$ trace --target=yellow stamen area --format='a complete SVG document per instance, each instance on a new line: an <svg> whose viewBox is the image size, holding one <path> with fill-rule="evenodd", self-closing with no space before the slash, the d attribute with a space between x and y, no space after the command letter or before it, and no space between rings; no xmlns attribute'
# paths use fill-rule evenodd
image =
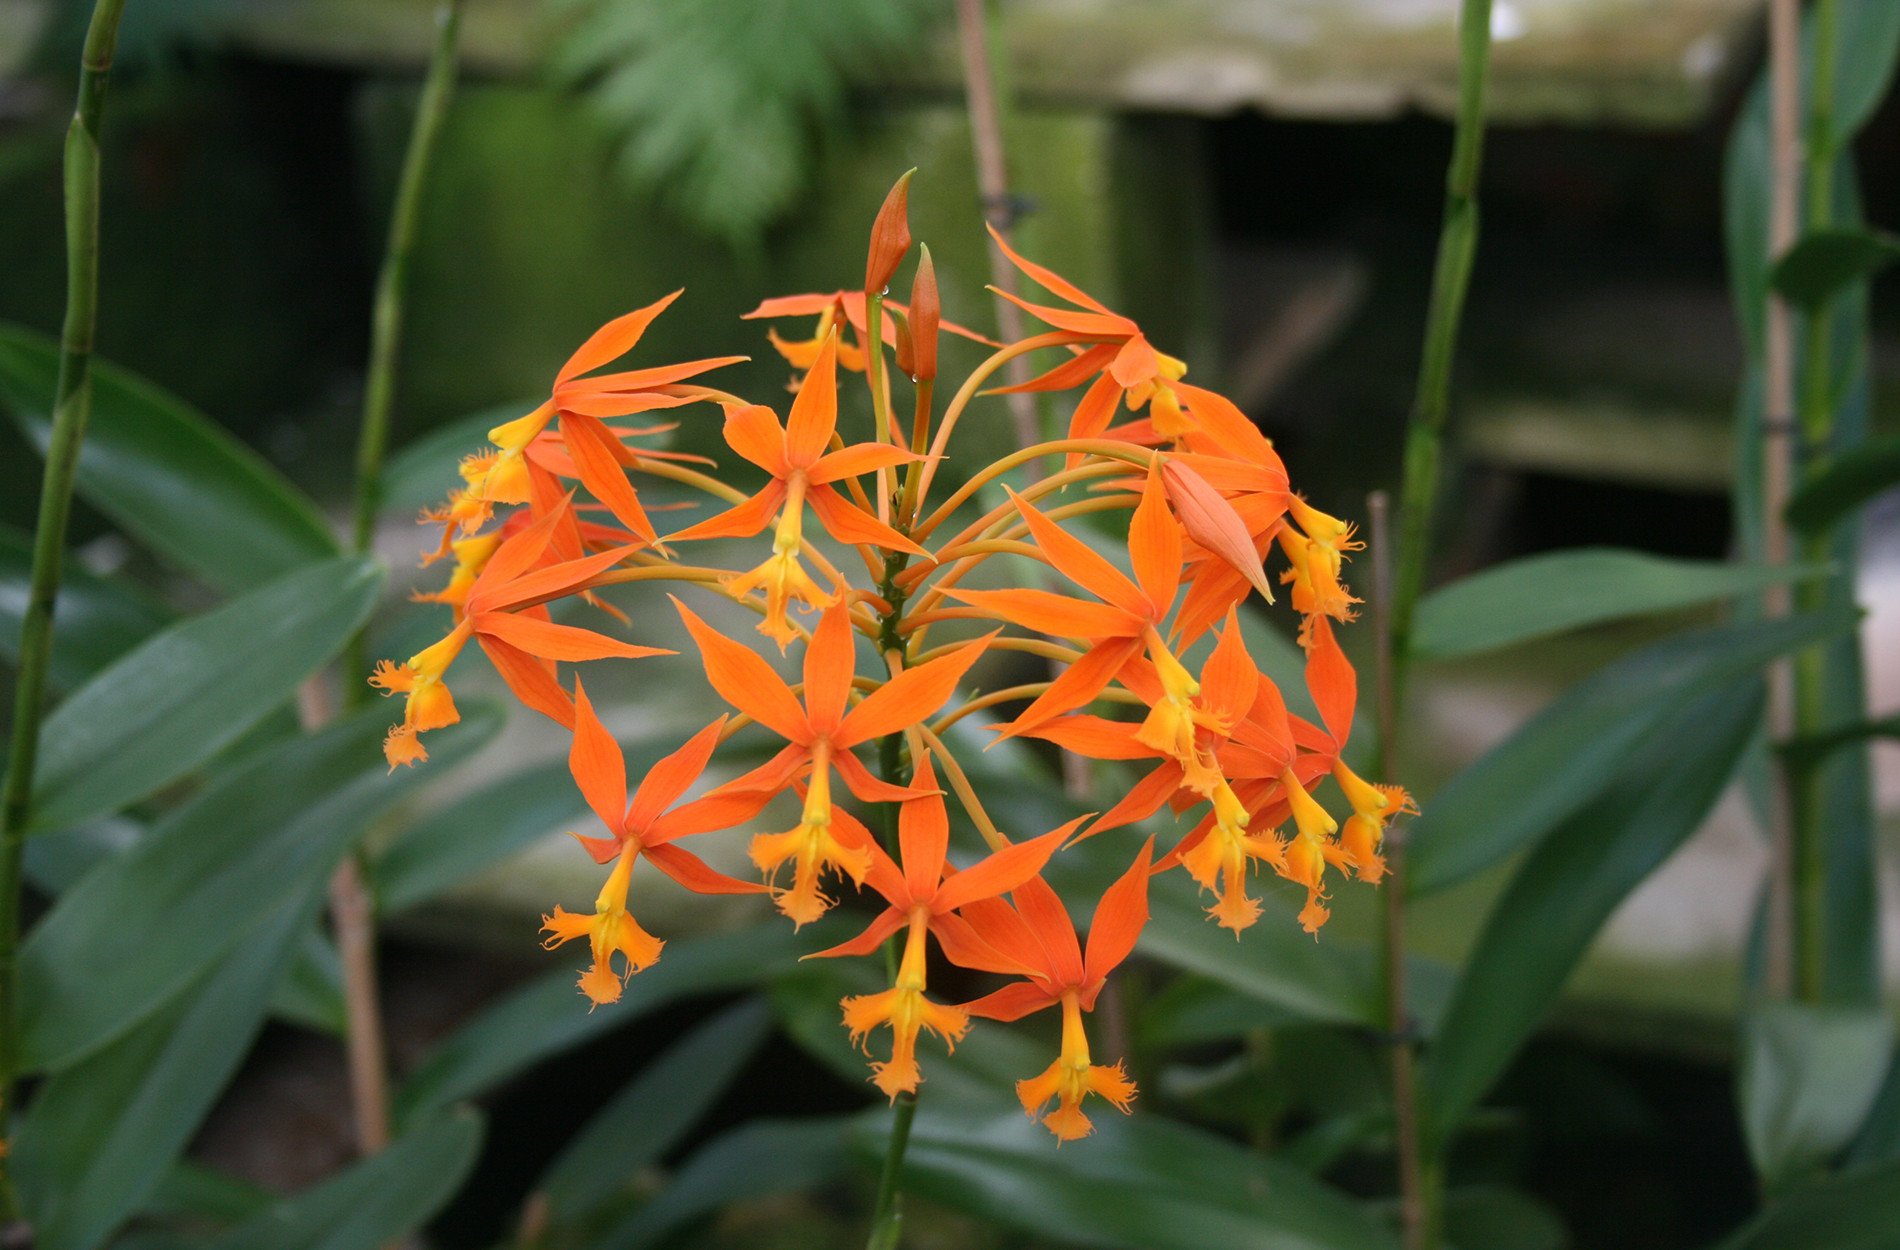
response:
<svg viewBox="0 0 1900 1250"><path fill-rule="evenodd" d="M1177 659L1152 627L1144 635L1148 651L1163 689L1163 696L1155 702L1134 735L1138 742L1178 762L1183 769L1185 786L1199 794L1211 795L1222 777L1211 753L1200 751L1197 741L1197 728L1209 719L1194 703L1202 691L1199 683Z"/></svg>
<svg viewBox="0 0 1900 1250"><path fill-rule="evenodd" d="M384 744L386 758L392 770L399 764L408 765L429 758L418 737L420 733L459 722L459 713L443 676L470 637L470 628L464 621L440 641L417 653L400 666L382 660L367 681L386 695L401 692L407 695L403 722L391 728Z"/></svg>
<svg viewBox="0 0 1900 1250"><path fill-rule="evenodd" d="M1338 832L1337 822L1311 797L1289 769L1282 772L1280 780L1299 832L1286 851L1287 864L1282 875L1308 889L1308 901L1299 916L1301 926L1314 935L1331 914L1324 904L1324 871L1331 846L1329 839Z"/></svg>
<svg viewBox="0 0 1900 1250"><path fill-rule="evenodd" d="M1016 1082L1018 1098L1031 1119L1039 1118L1061 1143L1089 1136L1094 1126L1080 1107L1087 1094L1095 1093L1126 1114L1137 1090L1119 1062L1113 1066L1093 1065L1076 992L1072 990L1062 995L1063 1037L1060 1056L1038 1076ZM1044 1115L1043 1108L1053 1099L1058 1107Z"/></svg>
<svg viewBox="0 0 1900 1250"><path fill-rule="evenodd" d="M1327 548L1283 526L1276 537L1291 566L1281 574L1281 582L1293 585L1292 602L1294 609L1308 617L1323 615L1344 621L1353 618L1351 605L1359 602L1339 580L1340 560L1337 550ZM1307 629L1303 626L1300 640L1303 646L1308 642Z"/></svg>
<svg viewBox="0 0 1900 1250"><path fill-rule="evenodd" d="M788 484L788 493L774 533L773 554L752 570L727 580L727 589L736 596L763 589L767 606L757 630L776 642L782 654L799 633L786 614L793 599L814 611L835 604L837 596L821 588L802 565L802 519L806 480L803 472L794 474Z"/></svg>
<svg viewBox="0 0 1900 1250"><path fill-rule="evenodd" d="M1214 823L1204 838L1182 857L1183 866L1200 887L1219 896L1208 912L1219 924L1239 934L1258 920L1261 909L1259 902L1245 892L1250 860L1260 859L1281 872L1284 868L1284 853L1277 836L1249 833L1249 815L1233 789L1222 779L1212 794Z"/></svg>
<svg viewBox="0 0 1900 1250"><path fill-rule="evenodd" d="M440 591L433 593L417 593L414 597L416 601L441 603L449 606L455 611L455 619L459 622L470 589L500 544L502 535L498 532L451 541L450 546L456 562L447 585Z"/></svg>
<svg viewBox="0 0 1900 1250"><path fill-rule="evenodd" d="M790 832L755 835L748 854L772 885L780 867L789 860L793 862L793 887L775 894L778 908L798 926L820 918L835 901L819 890L820 876L828 870L849 876L860 887L872 861L868 849L847 847L833 835L828 746L822 742L814 750L813 769L800 824Z"/></svg>
<svg viewBox="0 0 1900 1250"><path fill-rule="evenodd" d="M1340 835L1337 859L1353 869L1361 880L1376 884L1385 874L1385 864L1380 853L1385 827L1391 819L1402 812L1417 810L1403 788L1373 784L1362 779L1341 761L1335 761L1333 775L1353 810Z"/></svg>
<svg viewBox="0 0 1900 1250"><path fill-rule="evenodd" d="M1197 427L1184 411L1174 390L1165 384L1156 383L1149 410L1152 424L1157 435L1172 441L1178 441L1195 432Z"/></svg>
<svg viewBox="0 0 1900 1250"><path fill-rule="evenodd" d="M492 428L487 436L497 450L478 453L465 459L461 471L468 488L466 494L470 499L489 504L522 504L530 502L531 494L524 450L546 429L555 414L552 404L545 404L528 414Z"/></svg>
<svg viewBox="0 0 1900 1250"><path fill-rule="evenodd" d="M579 989L597 1005L613 1003L620 997L626 980L657 961L665 944L642 929L626 910L632 868L639 851L639 843L629 840L596 899L594 915L567 912L557 905L551 915L543 917L544 947L551 950L577 937L588 938L593 962L579 977ZM616 952L623 958L625 970L616 972L612 961Z"/></svg>
<svg viewBox="0 0 1900 1250"><path fill-rule="evenodd" d="M1362 550L1365 543L1353 540L1354 528L1352 524L1310 506L1299 495L1293 495L1288 504L1288 511L1313 544L1326 554L1332 577L1337 580L1344 552Z"/></svg>
<svg viewBox="0 0 1900 1250"><path fill-rule="evenodd" d="M845 341L841 333L847 321L835 305L819 316L812 338L801 340L785 340L768 326L767 333L768 341L792 367L801 371L807 371L812 367L827 336L836 329L840 334L837 350L837 362L840 367L852 372L863 372L865 368L864 353L860 348Z"/></svg>
<svg viewBox="0 0 1900 1250"><path fill-rule="evenodd" d="M887 1024L893 1032L892 1057L888 1062L872 1061L873 1082L893 1100L899 1093L914 1092L922 1078L914 1053L920 1031L927 1031L942 1038L951 1052L969 1029L969 1016L960 1008L935 1003L924 997L926 938L929 916L923 908L911 914L904 952L894 987L881 993L847 997L841 1001L844 1022L854 1043L867 1050L863 1040L872 1029Z"/></svg>

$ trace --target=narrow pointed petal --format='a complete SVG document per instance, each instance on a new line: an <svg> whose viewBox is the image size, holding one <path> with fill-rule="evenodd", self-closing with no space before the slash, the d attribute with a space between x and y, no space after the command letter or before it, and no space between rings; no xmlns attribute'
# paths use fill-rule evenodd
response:
<svg viewBox="0 0 1900 1250"><path fill-rule="evenodd" d="M1100 374L1121 350L1117 344L1105 344L1092 347L1026 382L999 388L987 393L1004 394L1026 392L1043 392L1068 390Z"/></svg>
<svg viewBox="0 0 1900 1250"><path fill-rule="evenodd" d="M988 229L994 243L1019 270L1052 293L1071 302L1101 313L1113 315L1105 306L1052 270L1027 259L1015 251L1000 232L990 225Z"/></svg>
<svg viewBox="0 0 1900 1250"><path fill-rule="evenodd" d="M1087 817L1079 817L1037 838L1011 845L993 853L969 868L951 875L937 891L931 905L933 911L939 913L953 911L973 901L1010 892L1041 872L1049 859Z"/></svg>
<svg viewBox="0 0 1900 1250"><path fill-rule="evenodd" d="M779 735L797 744L811 741L808 717L787 685L766 661L748 648L721 635L677 599L671 599L699 649L710 684L727 702Z"/></svg>
<svg viewBox="0 0 1900 1250"><path fill-rule="evenodd" d="M700 798L674 808L658 817L648 826L644 841L650 846L660 845L680 838L732 828L753 818L776 797L776 792L759 790L728 790L708 793Z"/></svg>
<svg viewBox="0 0 1900 1250"><path fill-rule="evenodd" d="M584 485L628 529L649 542L657 541L656 531L616 455L618 444L609 430L596 418L578 414L563 417L562 428L566 443Z"/></svg>
<svg viewBox="0 0 1900 1250"><path fill-rule="evenodd" d="M727 443L745 459L777 478L787 477L791 470L786 458L786 433L773 409L762 405L749 405L744 407L728 408L722 432Z"/></svg>
<svg viewBox="0 0 1900 1250"><path fill-rule="evenodd" d="M1151 465L1141 498L1129 524L1129 550L1137 581L1152 606L1153 619L1159 620L1170 611L1179 586L1182 558L1180 530L1167 505L1159 474Z"/></svg>
<svg viewBox="0 0 1900 1250"><path fill-rule="evenodd" d="M1070 534L1012 491L1010 495L1039 546L1054 567L1075 583L1105 601L1133 615L1145 614L1147 607L1140 589L1123 573L1086 543Z"/></svg>
<svg viewBox="0 0 1900 1250"><path fill-rule="evenodd" d="M952 598L964 603L997 620L1023 626L1054 637L1087 640L1138 635L1145 622L1111 605L1091 602L1042 590L1016 589L987 591L952 588L947 592Z"/></svg>
<svg viewBox="0 0 1900 1250"><path fill-rule="evenodd" d="M908 463L923 458L908 449L886 444L872 442L852 445L823 456L807 471L807 479L815 485L857 477L874 470Z"/></svg>
<svg viewBox="0 0 1900 1250"><path fill-rule="evenodd" d="M940 793L904 803L899 816L899 841L905 881L912 898L927 898L935 891L942 878L949 837L948 811ZM926 751L916 760L911 783L919 789L935 789L938 783L930 756Z"/></svg>
<svg viewBox="0 0 1900 1250"><path fill-rule="evenodd" d="M1329 620L1324 615L1311 618L1306 671L1307 685L1328 732L1341 747L1350 735L1356 701L1356 674L1337 643Z"/></svg>
<svg viewBox="0 0 1900 1250"><path fill-rule="evenodd" d="M1149 917L1147 898L1154 841L1149 837L1131 866L1104 894L1091 922L1085 961L1085 975L1089 982L1099 981L1124 960L1132 950Z"/></svg>
<svg viewBox="0 0 1900 1250"><path fill-rule="evenodd" d="M829 735L842 720L856 667L854 633L846 606L841 599L823 612L805 653L803 670L805 702L812 731L819 736Z"/></svg>
<svg viewBox="0 0 1900 1250"><path fill-rule="evenodd" d="M854 937L829 948L804 955L800 959L812 959L865 956L874 953L890 937L905 926L908 918L895 908L888 908L876 916L865 929Z"/></svg>
<svg viewBox="0 0 1900 1250"><path fill-rule="evenodd" d="M716 748L727 718L723 715L699 731L680 747L655 763L640 782L629 806L623 795L622 804L628 828L638 831L647 829L699 778Z"/></svg>
<svg viewBox="0 0 1900 1250"><path fill-rule="evenodd" d="M478 636L478 642L516 698L523 704L572 729L574 721L573 703L548 667L529 654L493 636Z"/></svg>
<svg viewBox="0 0 1900 1250"><path fill-rule="evenodd" d="M836 376L837 340L835 331L827 336L813 365L804 378L795 397L786 427L785 459L793 469L808 467L822 456L835 429L837 413L837 393Z"/></svg>
<svg viewBox="0 0 1900 1250"><path fill-rule="evenodd" d="M1059 1000L1026 981L1011 984L962 1006L969 1015L1005 1023L1012 1022L1056 1004Z"/></svg>
<svg viewBox="0 0 1900 1250"><path fill-rule="evenodd" d="M575 725L568 758L570 771L589 806L608 829L618 836L624 832L627 799L625 761L618 743L599 720L581 682L577 679L575 691Z"/></svg>
<svg viewBox="0 0 1900 1250"><path fill-rule="evenodd" d="M843 543L871 545L886 551L900 551L919 556L927 555L924 549L892 528L861 509L830 486L814 484L808 491L807 501L820 523L832 537Z"/></svg>
<svg viewBox="0 0 1900 1250"><path fill-rule="evenodd" d="M986 649L993 634L967 644L950 653L899 673L862 701L847 714L833 740L841 747L848 747L918 723L942 707L965 674Z"/></svg>
<svg viewBox="0 0 1900 1250"><path fill-rule="evenodd" d="M682 291L677 290L654 303L610 321L599 329L575 351L557 374L556 386L624 355L634 346L654 319L679 297Z"/></svg>
<svg viewBox="0 0 1900 1250"><path fill-rule="evenodd" d="M624 643L589 630L536 619L519 613L488 612L471 617L477 633L498 638L535 656L556 661L583 661L607 658L638 658L676 654L670 650Z"/></svg>
<svg viewBox="0 0 1900 1250"><path fill-rule="evenodd" d="M738 879L712 869L694 855L676 846L663 844L644 848L643 853L657 868L686 888L700 894L754 894L767 892L767 887L760 882Z"/></svg>
<svg viewBox="0 0 1900 1250"><path fill-rule="evenodd" d="M1031 302L1008 292L992 287L993 292L1058 330L1098 339L1125 339L1139 332L1134 322L1111 313L1079 312Z"/></svg>
<svg viewBox="0 0 1900 1250"><path fill-rule="evenodd" d="M1062 671L1052 683L1013 721L1002 728L1002 737L1009 737L1036 730L1053 718L1091 702L1141 649L1140 640L1135 638L1111 638L1095 645Z"/></svg>
<svg viewBox="0 0 1900 1250"><path fill-rule="evenodd" d="M722 537L750 537L757 534L771 523L785 499L786 489L780 481L769 481L756 495L728 509L669 535L667 542L689 541Z"/></svg>
<svg viewBox="0 0 1900 1250"><path fill-rule="evenodd" d="M1065 985L1079 985L1084 971L1082 955L1071 918L1056 892L1040 877L1032 877L1011 894L1017 909L1046 955L1045 964L1054 980Z"/></svg>
<svg viewBox="0 0 1900 1250"><path fill-rule="evenodd" d="M565 596L577 590L586 582L618 564L640 549L640 545L628 545L544 567L478 594L472 588L467 604L467 611L476 612L509 610L531 600Z"/></svg>

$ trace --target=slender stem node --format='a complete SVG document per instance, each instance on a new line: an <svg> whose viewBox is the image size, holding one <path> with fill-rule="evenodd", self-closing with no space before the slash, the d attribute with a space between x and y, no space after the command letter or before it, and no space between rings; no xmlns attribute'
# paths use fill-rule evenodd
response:
<svg viewBox="0 0 1900 1250"><path fill-rule="evenodd" d="M35 769L44 712L54 621L75 477L91 409L90 369L97 317L100 195L100 125L125 0L96 0L83 47L79 92L64 151L67 295L48 446L33 547L28 597L21 630L14 715L4 794L0 796L0 1146L6 1145L4 1123L11 1114L19 1061L18 949L22 899L24 838L31 818ZM0 1149L0 1220L18 1220L19 1210L6 1151Z"/></svg>

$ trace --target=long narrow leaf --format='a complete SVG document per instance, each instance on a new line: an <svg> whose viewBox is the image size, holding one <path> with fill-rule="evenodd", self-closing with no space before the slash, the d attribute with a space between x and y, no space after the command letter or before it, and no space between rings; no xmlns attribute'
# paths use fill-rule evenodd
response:
<svg viewBox="0 0 1900 1250"><path fill-rule="evenodd" d="M32 831L43 833L110 813L188 774L264 718L307 676L336 654L372 609L383 573L372 560L348 557L302 569L201 616L191 618L158 633L107 668L58 706L45 722L36 783Z"/></svg>
<svg viewBox="0 0 1900 1250"><path fill-rule="evenodd" d="M1763 700L1760 681L1749 679L1691 703L1655 727L1635 748L1632 765L1597 799L1570 816L1525 859L1486 923L1460 980L1429 1054L1423 1080L1428 1122L1439 1139L1446 1139L1515 1055L1616 906L1697 829L1721 793L1759 724Z"/></svg>
<svg viewBox="0 0 1900 1250"><path fill-rule="evenodd" d="M92 365L92 414L76 477L78 495L115 521L132 537L183 569L228 592L255 588L304 565L338 555L338 544L312 501L255 453L186 404L122 370L97 361ZM50 433L50 409L58 367L57 344L19 327L0 328L0 401L27 435L43 451Z"/></svg>
<svg viewBox="0 0 1900 1250"><path fill-rule="evenodd" d="M1778 656L1844 632L1855 621L1852 612L1836 611L1680 634L1618 660L1576 686L1428 800L1410 832L1411 891L1418 896L1447 887L1528 848L1620 776L1650 728L1694 700L1750 674Z"/></svg>

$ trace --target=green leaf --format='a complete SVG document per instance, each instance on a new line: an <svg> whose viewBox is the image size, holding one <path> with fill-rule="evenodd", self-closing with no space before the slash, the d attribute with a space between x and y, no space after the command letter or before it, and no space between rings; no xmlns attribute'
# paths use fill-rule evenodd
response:
<svg viewBox="0 0 1900 1250"><path fill-rule="evenodd" d="M174 397L113 366L96 360L92 366L93 407L76 479L77 493L136 539L176 565L226 591L250 590L314 561L335 557L339 551L335 538L312 501L248 447ZM0 397L26 436L44 453L50 434L50 411L59 364L54 341L17 327L0 328Z"/></svg>
<svg viewBox="0 0 1900 1250"><path fill-rule="evenodd" d="M1085 1142L1060 1152L1048 1131L1012 1109L975 1117L947 1112L925 1101L915 1124L905 1164L905 1189L943 1204L1068 1245L1120 1247L1130 1250L1206 1250L1210 1247L1272 1247L1276 1250L1392 1250L1393 1237L1345 1196L1296 1169L1218 1137L1147 1112L1124 1118L1108 1107L1090 1108L1097 1131ZM885 1115L861 1118L853 1139L862 1157L874 1159L882 1155Z"/></svg>
<svg viewBox="0 0 1900 1250"><path fill-rule="evenodd" d="M588 1250L644 1250L666 1242L670 1235L738 1201L811 1188L830 1181L848 1170L847 1138L853 1120L840 1117L804 1120L756 1120L714 1138L681 1167L662 1192L609 1231L587 1242Z"/></svg>
<svg viewBox="0 0 1900 1250"><path fill-rule="evenodd" d="M487 432L496 425L528 413L536 405L532 400L521 404L489 409L448 423L425 434L393 453L385 466L381 507L386 515L414 517L424 509L441 504L453 488L459 487L458 467L462 459L487 445Z"/></svg>
<svg viewBox="0 0 1900 1250"><path fill-rule="evenodd" d="M1523 862L1490 915L1461 976L1427 1058L1422 1076L1427 1132L1448 1141L1464 1117L1512 1060L1616 906L1698 828L1720 795L1760 723L1763 701L1760 681L1750 679L1695 701L1655 726L1635 747L1632 764L1596 799L1564 820Z"/></svg>
<svg viewBox="0 0 1900 1250"><path fill-rule="evenodd" d="M1874 497L1900 485L1900 435L1872 440L1833 459L1820 473L1803 482L1787 506L1786 517L1789 525L1807 534L1823 534Z"/></svg>
<svg viewBox="0 0 1900 1250"><path fill-rule="evenodd" d="M63 690L78 686L167 624L171 614L136 591L111 579L94 576L74 564L69 555L64 565L56 608L56 628L48 673L54 686ZM31 539L18 531L0 528L0 660L16 665L29 590L31 567Z"/></svg>
<svg viewBox="0 0 1900 1250"><path fill-rule="evenodd" d="M1885 1009L1831 1006L1767 1000L1753 1004L1744 1016L1738 1084L1745 1139L1757 1171L1771 1192L1790 1182L1812 1177L1855 1135L1879 1093L1892 1047L1892 1024Z"/></svg>
<svg viewBox="0 0 1900 1250"><path fill-rule="evenodd" d="M1449 1250L1566 1250L1570 1243L1564 1224L1549 1207L1523 1193L1500 1186L1486 1185L1453 1189L1444 1198L1445 1239Z"/></svg>
<svg viewBox="0 0 1900 1250"><path fill-rule="evenodd" d="M324 895L319 882L291 905L269 914L240 935L229 955L186 994L114 1043L49 1078L38 1090L17 1136L16 1165L23 1201L40 1250L91 1250L143 1205L175 1161L250 1048L263 1022L270 990L288 966L299 936L315 917Z"/></svg>
<svg viewBox="0 0 1900 1250"><path fill-rule="evenodd" d="M30 832L45 832L108 814L186 775L263 719L308 676L338 652L373 608L383 573L372 559L346 557L299 570L220 607L159 632L94 677L55 709L44 723Z"/></svg>
<svg viewBox="0 0 1900 1250"><path fill-rule="evenodd" d="M388 776L377 745L389 718L384 708L370 708L317 734L266 752L175 810L128 850L103 862L65 893L29 936L21 950L22 1050L29 1069L66 1067L148 1017L229 950L238 936L323 881L374 819L493 737L502 721L496 706L468 701L462 723L439 732L430 767Z"/></svg>
<svg viewBox="0 0 1900 1250"><path fill-rule="evenodd" d="M1900 239L1871 229L1834 227L1812 231L1801 238L1774 266L1769 277L1773 288L1793 303L1808 311L1826 304L1850 284L1865 280L1900 258Z"/></svg>
<svg viewBox="0 0 1900 1250"><path fill-rule="evenodd" d="M315 1187L274 1205L213 1243L210 1250L378 1250L416 1230L446 1204L475 1164L482 1136L482 1118L470 1108L456 1108L411 1129L379 1154L361 1161Z"/></svg>
<svg viewBox="0 0 1900 1250"><path fill-rule="evenodd" d="M614 1201L629 1195L638 1172L659 1162L699 1122L756 1053L771 1031L771 1012L763 1001L751 998L721 1012L690 1031L652 1060L570 1140L537 1182L536 1190L546 1197L550 1222L563 1226L591 1220Z"/></svg>
<svg viewBox="0 0 1900 1250"><path fill-rule="evenodd" d="M162 1177L140 1214L146 1217L177 1218L228 1226L248 1219L271 1206L276 1199L274 1194L250 1182L203 1165L184 1160L177 1163Z"/></svg>
<svg viewBox="0 0 1900 1250"><path fill-rule="evenodd" d="M401 1122L482 1093L549 1056L568 1050L681 998L736 991L785 970L809 944L780 923L769 923L743 930L669 942L659 962L630 980L620 1002L593 1010L575 987L575 967L586 958L585 948L560 950L561 970L535 981L488 1009L448 1038L402 1086L395 1107Z"/></svg>
<svg viewBox="0 0 1900 1250"><path fill-rule="evenodd" d="M1894 1230L1900 1227L1900 1163L1859 1170L1810 1185L1798 1187L1777 1198L1764 1213L1720 1246L1722 1250L1889 1250L1894 1244Z"/></svg>
<svg viewBox="0 0 1900 1250"><path fill-rule="evenodd" d="M299 1025L312 1031L343 1037L347 1028L347 1007L344 997L340 954L322 925L308 931L300 942L293 964L276 989L271 1002L271 1014L275 1018Z"/></svg>
<svg viewBox="0 0 1900 1250"><path fill-rule="evenodd" d="M1848 609L1678 634L1621 658L1578 684L1427 801L1408 834L1409 888L1419 897L1457 883L1527 848L1612 782L1653 725L1695 699L1751 673L1778 656L1848 630L1857 618Z"/></svg>
<svg viewBox="0 0 1900 1250"><path fill-rule="evenodd" d="M456 884L503 861L549 833L586 816L587 810L564 761L525 770L473 791L430 814L395 839L378 859L374 877L379 910L392 915L429 901ZM642 762L636 753L629 756L630 775L637 779L661 752L655 751Z"/></svg>
<svg viewBox="0 0 1900 1250"><path fill-rule="evenodd" d="M1781 568L1665 558L1627 550L1603 548L1565 551L1518 560L1462 578L1425 596L1418 606L1414 651L1422 657L1443 658L1466 656L1609 621L1664 612L1758 592L1775 585L1822 574L1822 568Z"/></svg>

